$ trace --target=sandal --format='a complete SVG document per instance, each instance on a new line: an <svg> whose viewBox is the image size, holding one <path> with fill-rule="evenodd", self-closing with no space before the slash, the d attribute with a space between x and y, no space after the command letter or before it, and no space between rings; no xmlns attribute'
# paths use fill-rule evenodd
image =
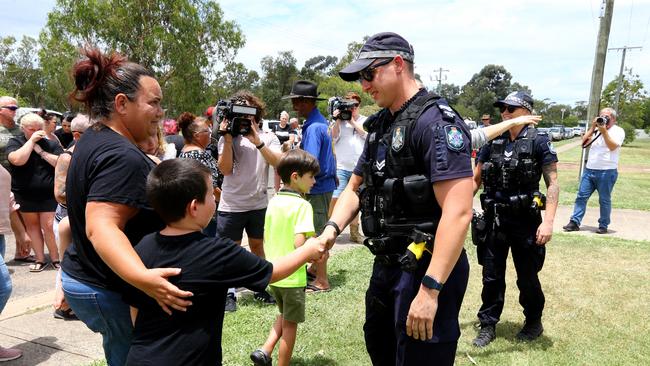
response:
<svg viewBox="0 0 650 366"><path fill-rule="evenodd" d="M47 266L46 263L37 261L35 262L29 266L29 271L34 273L38 272L42 272L46 267Z"/></svg>
<svg viewBox="0 0 650 366"><path fill-rule="evenodd" d="M61 263L58 259L57 261L52 261L51 264L54 269L57 270L61 268Z"/></svg>
<svg viewBox="0 0 650 366"><path fill-rule="evenodd" d="M25 257L14 257L13 261L18 262L30 263L34 263L36 260L34 255L29 255Z"/></svg>
<svg viewBox="0 0 650 366"><path fill-rule="evenodd" d="M320 288L313 284L307 284L305 291L307 293L321 293L328 292L332 289L328 288Z"/></svg>

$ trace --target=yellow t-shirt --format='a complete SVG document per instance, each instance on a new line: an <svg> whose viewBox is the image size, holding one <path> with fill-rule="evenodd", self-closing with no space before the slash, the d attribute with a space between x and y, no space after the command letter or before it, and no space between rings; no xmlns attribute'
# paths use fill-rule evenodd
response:
<svg viewBox="0 0 650 366"><path fill-rule="evenodd" d="M313 212L311 204L295 192L283 191L279 191L270 201L266 210L264 230L264 248L267 261L272 261L291 253L295 248L295 234L304 234L308 237L313 236L315 232L313 222ZM306 277L306 270L304 266L285 279L270 284L277 287L293 288L298 287L305 287L307 282Z"/></svg>

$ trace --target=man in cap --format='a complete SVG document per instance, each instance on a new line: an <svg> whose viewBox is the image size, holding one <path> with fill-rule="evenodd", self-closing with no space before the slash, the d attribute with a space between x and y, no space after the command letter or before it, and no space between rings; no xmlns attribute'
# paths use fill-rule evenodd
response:
<svg viewBox="0 0 650 366"><path fill-rule="evenodd" d="M543 329L541 320L545 299L538 276L545 258L545 245L551 240L553 224L559 196L559 187L557 183L557 155L546 134L537 134L535 127L516 125L484 147L479 153L474 179L474 193L483 184L483 192L480 196L484 217L477 217L482 223L473 226L473 239L476 245L479 264L483 265L483 276L482 305L478 313L481 329L473 344L478 347L486 347L496 336L495 327L500 317L504 305L506 260L510 249L517 274L517 285L520 291L519 300L525 316L525 324L517 335L518 340L530 341L542 335ZM533 107L533 98L525 91L517 91L494 103L499 109L504 121L531 114ZM547 187L546 198L539 190L539 182L542 174ZM541 210L545 210L543 221Z"/></svg>
<svg viewBox="0 0 650 366"><path fill-rule="evenodd" d="M331 247L342 228L349 224L360 208L363 231L367 238L364 243L375 256L372 274L366 296L366 319L364 331L367 350L374 365L453 365L460 331L458 316L468 281L469 267L463 244L472 215L472 169L469 131L462 118L441 98L419 87L414 75L414 50L404 38L394 33L378 33L369 38L362 48L356 60L338 73L346 81L360 80L364 92L368 93L383 110L367 118L364 125L368 132L363 152L346 187L339 198L331 218L319 239ZM408 255L407 248L412 241L426 245L421 257Z"/></svg>
<svg viewBox="0 0 650 366"><path fill-rule="evenodd" d="M491 116L488 114L484 114L481 116L481 120L482 124L479 128L483 128L491 125Z"/></svg>
<svg viewBox="0 0 650 366"><path fill-rule="evenodd" d="M336 189L336 162L334 157L331 138L328 132L328 122L316 106L316 102L324 99L318 97L317 85L311 81L299 80L294 83L290 94L282 99L291 99L293 108L302 118L306 118L302 128L302 139L300 143L300 148L310 153L318 159L321 171L315 177L316 181L306 198L312 204L314 219L314 227L318 234L323 228L328 218L329 206L333 191ZM327 274L327 259L322 262L311 266L310 272L315 274L315 278L307 287L307 292L315 292L328 291L330 286Z"/></svg>

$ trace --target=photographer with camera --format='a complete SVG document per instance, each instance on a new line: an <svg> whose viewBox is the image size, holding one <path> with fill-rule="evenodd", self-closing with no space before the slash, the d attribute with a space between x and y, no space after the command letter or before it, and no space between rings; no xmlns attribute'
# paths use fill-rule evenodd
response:
<svg viewBox="0 0 650 366"><path fill-rule="evenodd" d="M359 110L361 99L359 95L355 92L350 92L346 94L345 99L338 97L331 98L329 108L331 114L335 119L331 125L331 132L336 154L338 186L334 192L331 200L329 216L338 198L343 191L352 175L355 166L363 150L367 133L363 128L363 124L366 119L366 117L359 114ZM350 224L350 241L357 243L362 243L363 239L359 231L359 221L358 214Z"/></svg>
<svg viewBox="0 0 650 366"><path fill-rule="evenodd" d="M596 233L601 234L606 234L610 223L611 205L611 194L618 175L617 169L621 146L625 138L625 131L620 127L616 125L617 119L616 111L611 108L605 108L600 111L599 117L594 118L591 126L582 138L583 148L590 147L588 160L582 176L575 203L573 213L568 224L562 228L566 231L578 231L586 210L587 202L594 190L598 191L599 196L600 216Z"/></svg>
<svg viewBox="0 0 650 366"><path fill-rule="evenodd" d="M219 236L225 236L241 244L244 229L246 231L251 252L262 258L265 257L263 245L264 220L268 201L267 190L270 165L276 166L281 156L279 140L275 134L261 131L261 122L265 112L265 105L259 98L247 91L240 91L227 101L220 101L215 108L220 125L219 130L220 138L218 144L219 153L218 166L224 177L220 202L218 208L217 232ZM236 311L236 300L234 288L229 290L226 302L226 311ZM276 303L266 291L255 293L255 299L268 304Z"/></svg>

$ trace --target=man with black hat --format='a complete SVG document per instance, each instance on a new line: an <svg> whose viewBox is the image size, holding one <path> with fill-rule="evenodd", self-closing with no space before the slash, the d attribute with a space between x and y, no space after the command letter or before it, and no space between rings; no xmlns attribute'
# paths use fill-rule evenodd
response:
<svg viewBox="0 0 650 366"><path fill-rule="evenodd" d="M299 80L294 83L290 94L282 99L291 99L293 108L301 117L306 118L302 128L302 139L300 143L300 148L310 153L318 159L321 171L315 176L316 182L306 198L312 204L314 219L314 227L319 234L328 219L329 206L333 191L336 189L336 162L334 156L331 137L328 132L329 123L316 107L316 102L324 99L318 97L317 85L311 81ZM315 279L307 287L307 292L320 292L329 290L330 286L327 274L326 258L323 262L312 265L309 272L316 273Z"/></svg>
<svg viewBox="0 0 650 366"><path fill-rule="evenodd" d="M375 256L372 274L366 296L366 321L364 325L366 348L374 365L453 365L460 331L458 316L468 281L469 267L463 244L472 215L472 168L470 158L470 134L464 121L443 99L420 88L414 76L414 50L404 38L394 33L379 33L369 38L362 48L356 60L338 73L346 81L360 80L364 92L369 93L382 110L368 118L364 124L368 134L363 152L346 187L340 196L331 218L319 239L330 246L341 231L361 209L363 230L367 238L364 243ZM419 257L406 248L423 249Z"/></svg>
<svg viewBox="0 0 650 366"><path fill-rule="evenodd" d="M523 341L532 341L542 334L543 328L541 320L545 299L538 276L545 258L545 245L551 240L553 224L559 196L559 187L557 183L557 155L546 134L538 134L534 127L521 125L513 127L487 145L480 151L474 177L474 193L483 183L484 189L480 197L484 215L473 222L473 239L476 245L479 264L483 265L483 276L482 305L478 313L481 329L473 344L478 347L485 347L496 338L495 326L499 320L504 305L506 260L510 248L517 275L517 285L520 291L519 300L525 316L525 323L516 338ZM499 109L504 121L531 114L533 107L533 98L525 91L517 91L494 103ZM542 174L547 188L546 198L539 190L539 182ZM544 220L540 213L545 209Z"/></svg>

